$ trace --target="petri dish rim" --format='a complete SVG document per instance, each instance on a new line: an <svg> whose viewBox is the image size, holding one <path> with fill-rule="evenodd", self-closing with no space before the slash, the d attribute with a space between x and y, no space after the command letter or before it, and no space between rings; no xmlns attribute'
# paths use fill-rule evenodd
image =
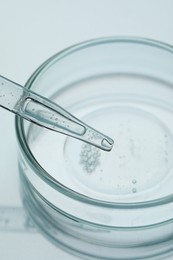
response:
<svg viewBox="0 0 173 260"><path fill-rule="evenodd" d="M49 173L42 168L33 155L27 143L24 130L24 120L18 116L16 116L15 119L16 134L21 151L28 163L33 169L36 174L44 181L54 189L74 199L85 203L103 207L114 208L123 208L121 209L129 208L131 209L152 207L167 204L173 202L173 194L159 199L144 201L145 202L121 203L108 201L104 201L96 199L90 197L77 192L65 186L52 177ZM24 87L31 89L32 85L39 77L42 74L55 63L68 56L74 53L90 47L106 44L117 43L135 44L142 45L148 45L148 46L163 50L173 55L173 48L171 45L157 41L145 38L131 37L122 36L122 37L113 37L107 37L95 39L76 44L54 55L45 61L30 77L26 83Z"/></svg>

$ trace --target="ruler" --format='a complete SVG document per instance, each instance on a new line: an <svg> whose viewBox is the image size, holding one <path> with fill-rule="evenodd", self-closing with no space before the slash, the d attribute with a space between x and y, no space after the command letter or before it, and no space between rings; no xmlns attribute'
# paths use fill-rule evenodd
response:
<svg viewBox="0 0 173 260"><path fill-rule="evenodd" d="M35 227L31 219L27 215L25 211L22 207L16 207L0 206L0 232L17 232L19 233L24 232L29 233L27 232L35 233L37 232Z"/></svg>

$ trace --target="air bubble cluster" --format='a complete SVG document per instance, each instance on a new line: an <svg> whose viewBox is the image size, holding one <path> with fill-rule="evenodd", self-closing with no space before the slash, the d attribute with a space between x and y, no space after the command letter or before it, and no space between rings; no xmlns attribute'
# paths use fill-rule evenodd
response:
<svg viewBox="0 0 173 260"><path fill-rule="evenodd" d="M83 167L83 170L89 174L93 173L95 171L97 167L100 163L100 158L101 154L99 149L95 147L88 144L83 144L82 147L80 155L80 163Z"/></svg>

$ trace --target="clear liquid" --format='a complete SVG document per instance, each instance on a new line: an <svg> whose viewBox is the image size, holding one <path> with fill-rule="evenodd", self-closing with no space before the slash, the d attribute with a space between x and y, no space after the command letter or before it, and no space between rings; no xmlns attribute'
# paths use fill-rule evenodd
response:
<svg viewBox="0 0 173 260"><path fill-rule="evenodd" d="M86 81L71 87L71 92L62 94L62 96L55 97L55 101L69 102L69 95L72 100L68 108L74 114L88 124L112 137L115 141L114 147L112 151L107 153L77 140L44 130L37 130L38 126L31 126L29 134L29 142L34 155L43 168L56 179L64 185L82 194L97 199L119 202L137 202L154 199L172 194L173 176L173 113L171 105L163 99L171 100L170 89L166 86L159 82L144 78L130 77L110 76ZM79 93L80 99L76 101L75 93L83 89L88 90L84 95Z"/></svg>

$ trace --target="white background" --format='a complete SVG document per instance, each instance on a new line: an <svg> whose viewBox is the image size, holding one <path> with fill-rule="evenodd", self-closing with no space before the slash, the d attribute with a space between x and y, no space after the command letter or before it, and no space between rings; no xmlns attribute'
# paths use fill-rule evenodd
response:
<svg viewBox="0 0 173 260"><path fill-rule="evenodd" d="M5 76L21 84L24 84L33 71L45 60L57 52L69 46L82 41L98 37L120 35L140 36L166 42L173 45L173 0L27 0L0 0L0 74ZM1 136L0 141L0 207L5 205L14 206L20 205L20 200L18 188L17 152L14 125L14 115L0 108L0 132ZM70 260L77 259L67 254L56 248L39 235L31 235L25 234L21 235L0 232L0 259L5 260L15 260L31 259L35 260L60 259Z"/></svg>

